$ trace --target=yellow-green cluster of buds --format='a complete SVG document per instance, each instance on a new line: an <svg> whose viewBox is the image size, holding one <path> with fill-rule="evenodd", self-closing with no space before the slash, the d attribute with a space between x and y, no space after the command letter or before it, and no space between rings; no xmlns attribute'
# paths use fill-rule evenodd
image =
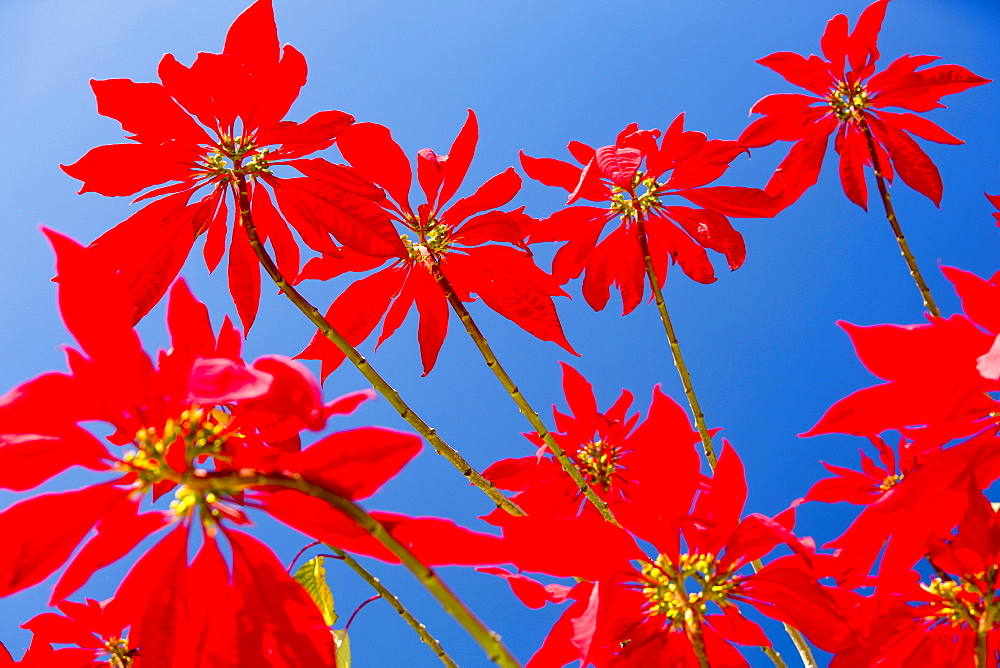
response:
<svg viewBox="0 0 1000 668"><path fill-rule="evenodd" d="M120 638L114 637L105 642L105 647L108 654L108 664L110 668L129 668L133 665L135 653L138 651L134 649L129 649L127 638Z"/></svg>
<svg viewBox="0 0 1000 668"><path fill-rule="evenodd" d="M258 152L253 155L248 163L243 168L245 173L249 176L253 176L260 173L272 175L267 158L269 150L266 146Z"/></svg>
<svg viewBox="0 0 1000 668"><path fill-rule="evenodd" d="M642 178L641 173L632 178L634 197L622 187L615 185L611 187L611 210L626 221L635 220L638 216L661 206L659 194L662 187L654 178ZM637 192L640 186L646 190L641 193Z"/></svg>
<svg viewBox="0 0 1000 668"><path fill-rule="evenodd" d="M921 585L924 590L941 599L930 603L931 612L923 618L928 621L947 620L951 626L969 625L977 629L982 619L986 618L987 608L991 611L991 619L997 619L1000 614L1000 604L991 588L986 586L987 591L985 596L980 586L963 578L962 581L946 580L935 578L927 585ZM985 573L976 574L969 579L981 583L994 580L996 576L996 568L992 566L988 581Z"/></svg>
<svg viewBox="0 0 1000 668"><path fill-rule="evenodd" d="M163 479L166 454L171 447L184 447L184 461L193 462L198 456L218 455L227 436L225 432L228 416L220 411L207 409L203 407L193 407L182 412L177 419L168 418L160 431L155 427L143 428L136 433L134 443L140 449L125 454L126 468L137 473L140 481L145 484L153 484Z"/></svg>
<svg viewBox="0 0 1000 668"><path fill-rule="evenodd" d="M889 475L885 478L883 480L879 488L883 491L887 491L893 487L897 484L903 479L903 475Z"/></svg>
<svg viewBox="0 0 1000 668"><path fill-rule="evenodd" d="M267 158L269 150L266 146L258 151L255 141L251 138L242 136L235 138L223 135L215 151L206 158L204 171L211 175L218 176L228 176L235 169L235 165L249 155L251 160L245 165L240 166L243 172L251 176L258 173L271 174Z"/></svg>
<svg viewBox="0 0 1000 668"><path fill-rule="evenodd" d="M433 217L425 227L416 229L421 235L423 241L413 241L405 234L400 237L411 259L417 262L426 262L437 256L446 253L450 246L449 231L447 224L437 222Z"/></svg>
<svg viewBox="0 0 1000 668"><path fill-rule="evenodd" d="M672 628L681 629L686 624L702 618L706 612L707 603L711 602L721 607L731 605L728 598L739 583L733 576L735 564L719 572L717 559L713 554L682 554L675 565L667 555L660 554L655 561L643 565L642 572L645 582L642 592L649 602L648 615L653 616L664 616ZM697 585L698 591L688 591L689 585Z"/></svg>
<svg viewBox="0 0 1000 668"><path fill-rule="evenodd" d="M612 480L618 468L622 468L618 463L620 448L612 445L602 440L598 439L582 445L576 452L576 459L577 467L585 479L592 484L599 484L607 493L610 489Z"/></svg>
<svg viewBox="0 0 1000 668"><path fill-rule="evenodd" d="M829 104L837 118L841 121L847 121L853 118L857 119L861 111L868 107L870 101L867 90L859 83L850 85L842 81L837 83L837 87L831 90L828 96Z"/></svg>

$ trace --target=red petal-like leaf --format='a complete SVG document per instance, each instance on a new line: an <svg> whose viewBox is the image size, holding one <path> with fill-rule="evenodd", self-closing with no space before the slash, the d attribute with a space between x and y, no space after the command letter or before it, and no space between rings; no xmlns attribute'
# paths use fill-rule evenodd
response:
<svg viewBox="0 0 1000 668"><path fill-rule="evenodd" d="M392 138L389 130L383 126L372 123L356 123L342 132L338 138L337 144L344 158L365 178L384 187L405 213L411 212L408 199L412 177L412 173L409 162L405 154Z"/></svg>
<svg viewBox="0 0 1000 668"><path fill-rule="evenodd" d="M473 158L478 138L478 125L476 117L473 111L469 108L467 119L452 145L446 160L441 168L443 179L440 195L436 204L438 209L443 208L459 188L464 179Z"/></svg>
<svg viewBox="0 0 1000 668"><path fill-rule="evenodd" d="M0 514L0 535L5 536L5 548L0 554L0 596L5 596L40 582L64 564L78 544L109 508L129 494L129 490L117 488L107 484L101 484L75 491L42 495L14 504Z"/></svg>

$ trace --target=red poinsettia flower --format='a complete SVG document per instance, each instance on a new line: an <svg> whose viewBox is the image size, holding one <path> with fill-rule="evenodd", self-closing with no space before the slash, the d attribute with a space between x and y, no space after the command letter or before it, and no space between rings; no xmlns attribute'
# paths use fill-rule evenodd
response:
<svg viewBox="0 0 1000 668"><path fill-rule="evenodd" d="M173 346L154 363L144 352L131 324L131 305L121 279L110 267L93 265L87 251L66 238L50 233L58 255L60 308L67 326L82 348L68 351L70 374L49 373L14 389L0 400L0 488L24 492L77 465L111 476L105 481L77 491L50 493L22 500L0 513L0 530L8 538L0 558L0 596L36 584L62 566L93 529L95 533L74 557L53 591L53 601L60 601L84 584L93 572L119 559L150 534L173 522L190 522L195 514L205 521L247 523L242 507L244 485L212 484L213 478L238 477L242 471L302 479L348 499L367 497L419 452L422 443L415 435L370 427L330 435L302 450L297 435L302 428L321 429L330 414L351 412L369 393L352 394L324 406L317 381L298 362L277 356L262 358L251 365L240 360L240 336L227 320L217 337L212 330L205 307L194 299L182 282L171 291L167 317ZM154 499L172 490L177 498L170 511L139 512L139 502L148 491ZM114 431L104 444L81 427L81 423L97 420L110 424Z"/></svg>
<svg viewBox="0 0 1000 668"><path fill-rule="evenodd" d="M904 478L916 470L926 458L940 451L943 445L931 441L909 442L901 439L898 447L899 453L898 461L893 448L880 438L871 436L871 441L878 451L880 467L864 451L860 451L861 472L823 462L823 466L836 475L813 484L803 501L817 501L831 503L846 502L858 505L867 505L876 501Z"/></svg>
<svg viewBox="0 0 1000 668"><path fill-rule="evenodd" d="M619 134L614 145L596 149L575 141L567 147L583 168L550 158L533 158L521 153L521 163L527 175L545 184L565 188L570 194L567 204L583 199L605 205L567 207L531 228L529 242L566 241L553 260L553 274L564 283L585 271L583 294L595 311L605 308L612 282L620 289L626 315L638 305L643 295L645 266L639 238L641 229L648 241L651 259L661 286L665 278L669 260L678 263L687 275L703 284L715 281L715 274L705 249L723 252L732 271L740 267L746 257L743 237L732 227L727 217L770 217L779 212L770 198L758 189L728 186L705 187L725 173L731 162L747 148L736 141L709 140L703 133L683 130L684 114L677 116L657 146L660 130L641 130L633 123ZM663 199L674 194L701 208L666 204ZM621 224L601 240L605 225L619 217Z"/></svg>
<svg viewBox="0 0 1000 668"><path fill-rule="evenodd" d="M1000 587L1000 516L988 500L977 492L960 520L954 534L949 530L931 538L927 544L927 556L938 575L925 584L915 572L890 587L882 588L860 606L859 611L867 612L862 632L835 654L831 668L863 668L878 666L995 666L1000 658L1000 624L996 612L1000 605L997 592Z"/></svg>
<svg viewBox="0 0 1000 668"><path fill-rule="evenodd" d="M920 70L938 57L903 55L878 74L875 70L880 55L877 42L888 0L878 0L865 9L851 33L846 15L837 15L828 23L821 42L823 58L812 54L807 58L791 52L778 52L757 61L813 94L778 94L766 96L756 103L750 112L764 114L745 130L739 140L749 147L765 146L779 140L796 142L764 190L770 194L782 196L786 205L794 201L818 179L829 136L835 133L842 186L849 199L867 210L867 191L863 167L876 167L871 152L878 154L877 169L891 182L894 168L904 182L940 206L943 185L936 166L910 135L940 143L953 144L963 143L932 122L914 114L942 107L940 98L989 81L957 65L939 65ZM887 107L902 108L902 112L885 111Z"/></svg>
<svg viewBox="0 0 1000 668"><path fill-rule="evenodd" d="M258 0L232 23L222 54L200 53L191 66L184 66L168 53L159 64L160 83L137 83L123 78L92 82L100 114L119 120L132 142L97 147L63 170L84 183L81 193L90 191L109 196L127 196L164 183L138 199L158 198L91 244L96 255L116 268L128 283L136 322L160 299L184 263L197 236L207 234L204 256L209 270L214 270L225 252L229 206L233 211L229 249L229 287L245 329L251 328L259 302L260 274L257 259L249 244L241 210L250 210L262 241L270 240L281 272L290 280L299 273L299 248L290 231L289 223L312 249L334 255L340 254L330 235L363 252L384 256L397 254L402 246L378 207L369 200L383 197L380 191L342 166L303 156L328 147L353 118L340 111L321 111L302 123L282 120L306 81L306 59L290 45L280 47L270 0ZM282 165L297 168L305 177L280 179L272 171ZM227 206L227 190L234 196Z"/></svg>
<svg viewBox="0 0 1000 668"><path fill-rule="evenodd" d="M491 308L541 340L551 341L576 354L566 341L551 296L566 296L557 282L535 265L525 244L523 227L532 220L520 211L499 211L520 191L521 179L512 168L491 178L471 195L447 206L463 182L478 142L478 124L471 110L448 155L442 156L427 148L417 153L417 178L427 202L413 208L409 200L412 170L404 152L393 140L387 127L371 123L354 124L338 138L338 145L345 158L359 174L384 188L390 197L378 202L405 231L388 267L354 282L332 304L325 316L352 345L359 345L385 317L378 345L394 333L415 303L420 316L418 335L424 376L433 368L447 332L450 306L440 283L448 281L462 302L472 302L476 294ZM352 271L366 271L384 265L387 256L344 250L342 258L326 256L309 261L299 278L327 279ZM299 358L322 360L323 379L343 361L345 355L318 332Z"/></svg>
<svg viewBox="0 0 1000 668"><path fill-rule="evenodd" d="M662 443L668 442L676 446L674 458L691 458L693 462L673 462L683 470L697 468L697 454L685 447L699 441L699 433L692 428L684 410L656 387L646 421L639 423L640 414L626 415L632 403L632 394L626 390L606 412L599 412L591 384L576 370L563 362L563 388L571 415L553 410L557 432L553 436L597 494L616 512L619 504L632 502L632 489L636 486L660 484L663 475L657 463L662 459ZM537 456L497 461L482 473L499 488L517 492L513 499L529 514L543 513L563 517L572 517L581 512L597 512L592 504L584 503L584 496L554 458L547 456L548 450L536 433L526 435L538 448ZM698 485L700 475L686 479L676 476L675 484L685 488ZM502 523L507 514L499 510L489 516Z"/></svg>
<svg viewBox="0 0 1000 668"><path fill-rule="evenodd" d="M827 465L839 477L819 481L806 496L805 501L839 502L844 501L865 506L843 534L825 545L838 550L837 559L829 564L830 573L846 586L856 587L866 583L869 572L879 558L879 575L883 583L909 577L909 568L927 553L927 545L934 535L947 535L960 520L968 507L1000 474L1000 441L994 428L967 440L946 448L934 431L900 445L901 462L897 470L894 465L895 458L890 448L877 439L873 439L880 447L884 469L880 468L863 455L863 473Z"/></svg>
<svg viewBox="0 0 1000 668"><path fill-rule="evenodd" d="M993 213L994 218L997 220L998 225L1000 225L1000 195L990 195L986 194L987 198L994 207L998 209L998 211Z"/></svg>
<svg viewBox="0 0 1000 668"><path fill-rule="evenodd" d="M765 614L795 626L827 647L852 630L837 606L839 589L821 586L814 573L812 544L791 535L792 510L771 519L756 514L741 518L747 491L741 461L727 444L712 479L700 487L675 494L671 486L643 490L635 504L619 506L617 514L625 530L607 525L588 537L602 548L588 551L577 545L563 546L562 538L575 529L590 529L596 518L585 515L570 520L531 515L504 523L513 563L524 570L590 578L572 587L544 587L527 577L487 569L509 580L515 593L529 606L573 600L528 666L562 665L578 659L583 666L653 665L700 666L699 652L711 666L748 666L732 644L771 646L759 626L742 615L738 603L749 603ZM761 558L783 542L795 553L774 561L756 574L742 573L752 560ZM658 551L655 559L642 555L633 538L643 539ZM678 480L697 470L671 470Z"/></svg>

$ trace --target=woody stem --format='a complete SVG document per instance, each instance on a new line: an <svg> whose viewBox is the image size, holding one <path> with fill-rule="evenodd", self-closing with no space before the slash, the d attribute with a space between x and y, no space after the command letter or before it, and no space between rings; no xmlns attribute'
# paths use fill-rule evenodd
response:
<svg viewBox="0 0 1000 668"><path fill-rule="evenodd" d="M486 479L461 456L459 452L446 443L438 434L405 403L397 391L389 385L357 350L320 313L317 308L305 299L283 276L265 249L253 223L245 174L238 168L233 170L240 211L240 218L252 248L264 269L285 296L316 326L321 334L335 345L356 367L369 382L414 429L427 440L438 454L443 456L471 482L486 494L500 508L515 516L525 515L523 510L499 491L492 482Z"/></svg>
<svg viewBox="0 0 1000 668"><path fill-rule="evenodd" d="M703 413L694 390L690 374L682 355L679 343L667 311L660 284L655 272L648 243L642 212L635 219L641 254L644 259L645 269L665 331L674 363L677 369L702 442L703 450L710 467L714 472L717 461L711 437L708 431Z"/></svg>
<svg viewBox="0 0 1000 668"><path fill-rule="evenodd" d="M222 494L244 489L276 486L294 490L324 502L348 516L358 525L395 555L442 606L484 650L491 661L505 668L521 668L519 663L501 641L498 635L486 627L445 584L432 569L424 564L405 546L396 539L381 523L352 501L298 477L271 476L250 472L233 472L222 475L197 476L190 474L178 475L176 481L196 490L211 491Z"/></svg>
<svg viewBox="0 0 1000 668"><path fill-rule="evenodd" d="M579 489L607 521L619 525L606 502L600 498L584 478L577 467L547 429L537 413L528 402L497 359L486 339L465 307L452 285L436 262L431 262L428 267L431 274L444 292L449 303L482 355L487 365L511 397L518 408Z"/></svg>
<svg viewBox="0 0 1000 668"><path fill-rule="evenodd" d="M895 213L882 171L875 141L870 128L866 120L862 117L858 123L867 143L876 179L877 186L881 196L886 216L892 229L901 252L907 264L911 276L920 292L925 308L931 315L939 318L941 314L919 269L915 258L904 236Z"/></svg>
<svg viewBox="0 0 1000 668"><path fill-rule="evenodd" d="M770 647L762 646L761 650L769 657L776 668L787 668L787 665L779 653Z"/></svg>
<svg viewBox="0 0 1000 668"><path fill-rule="evenodd" d="M426 626L418 621L402 604L399 599L386 588L377 577L373 575L358 562L342 549L330 544L326 545L349 567L353 570L373 588L406 622L417 634L424 643L428 645L446 667L451 668L458 668L457 664L445 651L437 640L427 631Z"/></svg>
<svg viewBox="0 0 1000 668"><path fill-rule="evenodd" d="M636 219L637 234L645 265L645 269L666 334L675 365L679 373L686 396L695 419L695 423L700 436L706 458L713 473L717 464L717 460L710 435L688 371L662 295L662 290L654 269L645 228L644 216L640 212ZM817 663L806 640L798 630L788 624L784 624L786 632L795 645L806 668L817 668ZM777 667L785 665L778 654L772 650L768 655ZM764 566L760 559L751 562L756 573Z"/></svg>

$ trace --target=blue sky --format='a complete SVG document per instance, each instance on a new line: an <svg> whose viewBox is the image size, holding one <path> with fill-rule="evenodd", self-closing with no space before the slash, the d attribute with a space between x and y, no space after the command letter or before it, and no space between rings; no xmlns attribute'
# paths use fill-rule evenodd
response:
<svg viewBox="0 0 1000 668"><path fill-rule="evenodd" d="M489 2L446 1L357 3L274 0L280 39L303 51L310 65L309 81L288 117L296 121L331 107L388 126L409 155L426 146L445 153L471 107L479 117L481 143L466 182L471 188L516 162L518 152L565 159L568 140L607 145L626 124L664 128L682 111L689 127L715 138L735 139L748 122L747 111L762 95L796 90L755 60L776 51L817 52L825 22L837 12L855 19L867 1L734 0ZM716 260L719 282L705 287L672 270L664 292L710 427L720 427L744 459L751 491L747 512L777 513L824 475L819 460L854 466L861 440L845 437L799 438L832 402L876 380L862 368L837 320L861 324L922 322L921 303L874 197L869 215L848 201L840 189L830 152L820 183L774 220L735 220L749 247L745 266L731 274ZM0 136L7 158L0 162L0 286L0 393L46 370L64 369L61 346L71 342L55 310L51 254L38 228L44 224L87 243L131 213L127 200L75 194L80 185L59 170L94 146L122 141L119 125L96 114L89 78L156 80L156 64L167 51L189 64L197 51L220 51L228 25L248 3L238 0L152 2L0 0ZM936 267L951 264L987 277L1000 269L1000 237L983 192L1000 193L1000 89L993 83L949 98L928 117L968 143L960 146L923 145L940 169L946 187L941 209L900 183L891 189L899 218L942 311L953 314L959 303ZM545 419L561 400L558 360L569 361L593 382L603 408L628 387L644 412L654 384L681 401L682 395L652 303L623 318L616 297L601 314L589 310L574 283L558 305L567 336L583 357L574 360L553 344L539 342L478 304L471 308L504 364ZM529 454L525 425L454 321L437 368L421 379L412 321L371 357L374 364L428 422L480 469L501 458ZM896 0L890 3L880 42L884 64L906 53L939 55L991 80L1000 77L994 38L1000 25L1000 6L988 0ZM491 506L428 449L367 506L419 515L445 515L469 526ZM497 579L446 568L443 575L523 661L537 648L560 609L527 611ZM360 614L351 629L356 666L437 664L387 606L373 603ZM299 352L312 333L304 319L265 285L260 316L247 343L247 357ZM484 665L483 654L400 569L372 564L462 665ZM16 651L29 637L18 625L43 610L50 583L0 601L0 640ZM786 146L755 149L751 159L740 158L722 183L762 187ZM216 324L231 309L223 275L208 277L196 255L183 272L200 298L210 303ZM844 508L805 507L798 530L822 543L838 535L851 517ZM338 611L346 617L370 592L347 569L329 564ZM562 206L562 193L528 181L515 203L540 218ZM406 428L385 401L375 401L331 428L370 424ZM307 540L264 521L260 529L285 561ZM330 398L366 386L354 368L341 368L325 384ZM148 350L165 344L162 306L140 325ZM111 595L121 569L94 579L85 594L100 599ZM345 283L312 285L307 293L325 308ZM765 627L793 666L794 654L777 625ZM70 473L52 488L81 486L86 476ZM749 648L755 666L769 663ZM0 505L16 497L0 492Z"/></svg>

